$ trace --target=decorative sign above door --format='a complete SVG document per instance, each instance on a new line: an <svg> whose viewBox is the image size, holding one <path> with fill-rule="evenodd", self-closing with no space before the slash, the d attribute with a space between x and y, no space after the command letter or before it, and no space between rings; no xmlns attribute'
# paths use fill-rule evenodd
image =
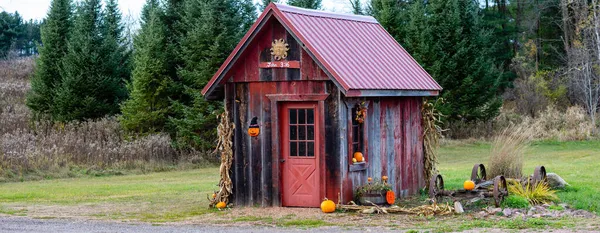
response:
<svg viewBox="0 0 600 233"><path fill-rule="evenodd" d="M285 39L275 39L272 43L271 54L275 60L279 60L284 59L287 57L289 49L289 45L283 40Z"/></svg>

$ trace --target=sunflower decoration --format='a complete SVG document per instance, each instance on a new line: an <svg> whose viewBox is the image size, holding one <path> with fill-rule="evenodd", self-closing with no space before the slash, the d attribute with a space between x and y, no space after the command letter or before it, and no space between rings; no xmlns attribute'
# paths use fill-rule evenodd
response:
<svg viewBox="0 0 600 233"><path fill-rule="evenodd" d="M271 54L275 60L281 60L286 58L289 50L289 45L283 40L285 39L275 39L272 43Z"/></svg>
<svg viewBox="0 0 600 233"><path fill-rule="evenodd" d="M358 107L357 109L356 116L355 120L359 123L361 124L364 123L366 116L367 112L367 108L365 106L365 102L362 102Z"/></svg>

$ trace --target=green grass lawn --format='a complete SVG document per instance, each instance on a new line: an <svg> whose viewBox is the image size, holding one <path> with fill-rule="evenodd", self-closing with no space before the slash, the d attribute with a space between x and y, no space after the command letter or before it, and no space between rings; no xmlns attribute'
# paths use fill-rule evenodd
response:
<svg viewBox="0 0 600 233"><path fill-rule="evenodd" d="M218 177L218 167L191 170L121 176L91 177L9 183L0 183L0 214L19 215L46 218L79 216L118 220L133 220L155 222L187 221L190 217L198 219L206 216L230 218L231 222L277 222L278 226L295 226L294 224L306 225L305 221L315 225L324 225L336 223L336 215L318 215L318 219L308 219L296 218L280 220L272 216L260 216L258 220L249 221L258 217L252 215L253 211L247 216L228 215L228 211L218 211L207 208L208 204L207 195L217 189ZM575 207L600 213L600 141L588 142L541 142L533 144L526 155L524 173L531 174L536 165L545 165L549 172L556 172L564 178L573 186L569 190L557 193L561 199ZM481 162L487 165L487 159L490 149L489 143L465 143L453 141L444 145L440 151L439 168L445 179L446 188L460 188L463 181L469 178L473 164ZM559 228L574 225L571 219L510 220L506 219L495 221L473 220L464 216L455 218L425 219L416 218L408 221L423 222L425 228L434 228L442 231L461 230L480 227L499 227L513 229L534 228L541 223ZM397 217L390 220L401 221Z"/></svg>
<svg viewBox="0 0 600 233"><path fill-rule="evenodd" d="M530 146L525 157L523 174L532 174L535 167L543 164L549 172L557 173L567 181L571 186L564 191L557 192L560 199L576 208L593 211L600 214L600 141L587 141L583 142L537 142ZM490 143L463 143L452 141L443 146L439 153L439 169L444 178L446 187L450 189L462 187L462 183L470 177L472 166L476 163L484 163L487 167L490 148Z"/></svg>
<svg viewBox="0 0 600 233"><path fill-rule="evenodd" d="M0 183L0 213L12 214L19 205L28 206L34 205L57 206L83 206L87 209L100 209L96 211L88 212L82 210L81 215L90 215L115 219L133 219L153 221L157 220L164 221L183 219L188 216L201 214L214 211L207 209L207 195L217 189L218 177L218 168L206 168L194 170L155 173L140 175L92 177L10 183ZM69 213L77 215L79 213ZM107 206L102 208L95 207Z"/></svg>

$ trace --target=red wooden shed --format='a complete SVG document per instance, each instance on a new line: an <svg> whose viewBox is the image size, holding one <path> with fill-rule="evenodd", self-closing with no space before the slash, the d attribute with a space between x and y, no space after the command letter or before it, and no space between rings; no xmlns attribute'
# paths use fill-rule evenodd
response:
<svg viewBox="0 0 600 233"><path fill-rule="evenodd" d="M264 11L239 43L201 93L209 100L224 100L226 109L231 113L235 126L232 176L233 184L233 202L238 205L318 207L324 196L337 202L339 192L343 203L352 200L355 187L365 183L368 177L378 178L388 176L393 189L399 197L415 194L424 187L423 168L423 131L421 125L421 108L423 96L437 96L441 88L431 77L385 30L373 17L321 12L271 3ZM359 151L364 154L365 163L352 163L353 153ZM249 136L248 127L258 127L260 131L257 136ZM364 111L364 122L356 114Z"/></svg>

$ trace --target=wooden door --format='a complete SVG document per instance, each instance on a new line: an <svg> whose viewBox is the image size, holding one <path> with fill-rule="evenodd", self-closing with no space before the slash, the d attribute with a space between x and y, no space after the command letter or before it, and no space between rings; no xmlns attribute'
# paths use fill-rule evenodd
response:
<svg viewBox="0 0 600 233"><path fill-rule="evenodd" d="M279 118L281 121L281 135L280 139L282 152L281 158L282 178L282 206L315 207L320 207L320 167L319 138L319 122L318 104L316 103L284 103L281 109Z"/></svg>

